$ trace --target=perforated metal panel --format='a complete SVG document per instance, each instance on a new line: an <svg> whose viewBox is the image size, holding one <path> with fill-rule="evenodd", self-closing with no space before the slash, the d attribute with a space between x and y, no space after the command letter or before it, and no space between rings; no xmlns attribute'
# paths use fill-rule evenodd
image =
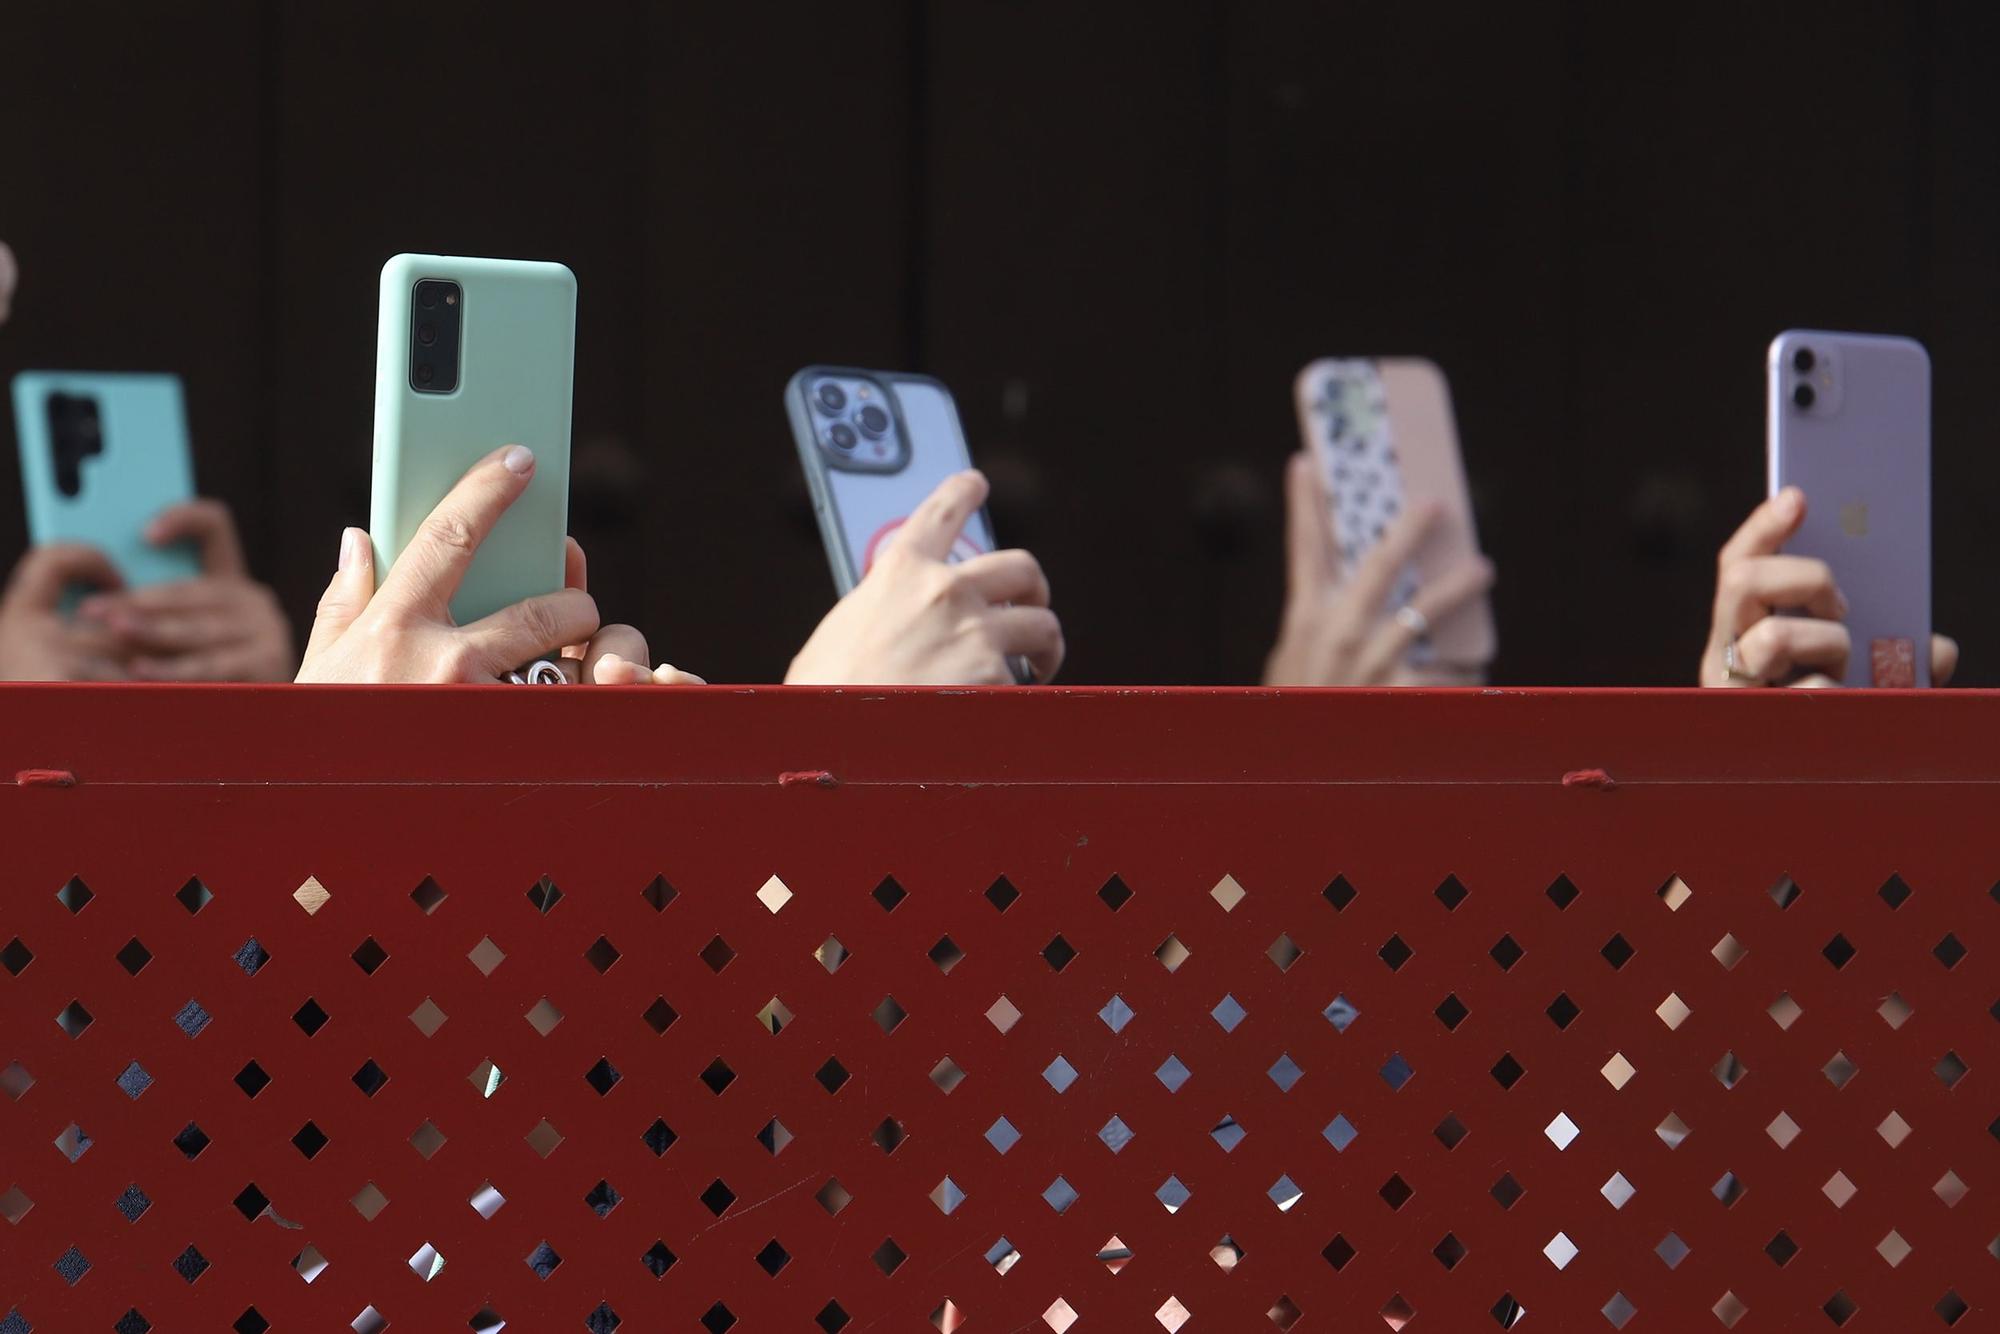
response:
<svg viewBox="0 0 2000 1334"><path fill-rule="evenodd" d="M6 770L68 769L77 785L0 789L0 1330L1103 1330L1982 1329L2000 1300L1999 856L1989 835L2000 702L1990 698L1032 693L860 696L702 692L43 690L0 691Z"/></svg>

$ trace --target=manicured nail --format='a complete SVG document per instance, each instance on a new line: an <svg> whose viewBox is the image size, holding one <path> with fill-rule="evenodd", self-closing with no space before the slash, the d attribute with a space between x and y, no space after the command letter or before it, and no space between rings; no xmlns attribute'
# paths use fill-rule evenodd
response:
<svg viewBox="0 0 2000 1334"><path fill-rule="evenodd" d="M1837 617L1844 620L1850 609L1850 603L1843 593L1835 589Z"/></svg>
<svg viewBox="0 0 2000 1334"><path fill-rule="evenodd" d="M505 467L516 474L525 475L532 471L535 463L533 452L525 446L512 445L503 454L501 460Z"/></svg>
<svg viewBox="0 0 2000 1334"><path fill-rule="evenodd" d="M366 538L364 533L357 528L349 527L344 529L339 551L338 568L344 572L362 562Z"/></svg>

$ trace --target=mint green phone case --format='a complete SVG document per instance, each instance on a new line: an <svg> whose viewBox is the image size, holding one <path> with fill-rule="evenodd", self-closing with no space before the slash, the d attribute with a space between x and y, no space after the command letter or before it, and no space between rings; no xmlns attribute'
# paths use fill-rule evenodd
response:
<svg viewBox="0 0 2000 1334"><path fill-rule="evenodd" d="M437 503L475 462L503 445L522 444L535 451L534 480L482 543L450 606L454 619L464 625L513 603L563 588L569 469L576 284L572 271L558 263L404 254L389 259L382 271L378 328L371 520L378 584ZM420 391L412 382L415 288L424 279L457 283L462 293L458 381L449 393Z"/></svg>
<svg viewBox="0 0 2000 1334"><path fill-rule="evenodd" d="M143 537L145 525L166 508L193 497L192 467L180 379L172 374L29 371L14 376L12 390L30 539L35 545L74 541L102 549L130 587L192 578L199 574L198 556L188 545L152 546ZM66 480L59 477L56 418L65 403L83 414L91 450L77 459Z"/></svg>

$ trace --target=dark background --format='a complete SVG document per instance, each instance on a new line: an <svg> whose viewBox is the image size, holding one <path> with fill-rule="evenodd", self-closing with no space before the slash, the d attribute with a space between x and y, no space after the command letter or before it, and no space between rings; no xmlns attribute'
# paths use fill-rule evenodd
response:
<svg viewBox="0 0 2000 1334"><path fill-rule="evenodd" d="M779 400L787 375L811 361L930 371L955 388L1004 540L1033 547L1050 573L1071 644L1070 682L1230 683L1255 680L1275 626L1282 586L1281 461L1296 444L1288 383L1315 355L1425 353L1451 376L1485 544L1498 563L1502 683L1685 683L1703 640L1714 550L1761 493L1763 345L1788 325L1910 333L1929 345L1935 370L1937 624L1966 641L1970 681L2000 683L2000 617L1988 592L1994 461L1990 369L2000 354L2000 98L1994 6L1936 3L1749 5L900 2L829 5L192 0L176 5L0 0L0 228L24 268L14 321L0 332L0 376L23 368L175 370L186 377L202 488L237 505L255 564L304 627L346 524L366 523L377 270L397 250L562 259L580 278L574 519L605 614L646 628L658 654L717 680L775 680L832 596ZM0 552L23 541L18 488L0 486Z"/></svg>

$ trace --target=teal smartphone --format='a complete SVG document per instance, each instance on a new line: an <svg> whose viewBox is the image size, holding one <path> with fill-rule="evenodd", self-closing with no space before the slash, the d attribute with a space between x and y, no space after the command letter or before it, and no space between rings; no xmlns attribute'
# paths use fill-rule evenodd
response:
<svg viewBox="0 0 2000 1334"><path fill-rule="evenodd" d="M436 505L474 463L505 444L532 448L537 460L533 481L484 540L450 605L453 617L462 625L530 597L555 592L564 586L574 349L576 284L572 271L560 263L405 254L388 260L381 272L370 524L379 583Z"/></svg>
<svg viewBox="0 0 2000 1334"><path fill-rule="evenodd" d="M72 541L102 549L129 587L193 578L200 574L199 555L189 544L153 546L144 539L145 526L163 510L194 495L191 458L181 382L175 375L160 373L100 373L29 371L14 376L12 393L30 540L37 545Z"/></svg>

